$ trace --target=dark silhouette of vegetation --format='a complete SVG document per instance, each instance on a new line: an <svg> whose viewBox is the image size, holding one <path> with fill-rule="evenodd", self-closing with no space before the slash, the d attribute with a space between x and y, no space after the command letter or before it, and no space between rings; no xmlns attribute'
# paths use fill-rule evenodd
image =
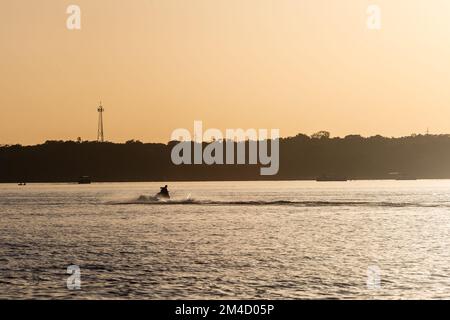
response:
<svg viewBox="0 0 450 320"><path fill-rule="evenodd" d="M121 181L165 181L188 180L211 180L314 179L324 174L344 176L350 179L392 179L394 173L422 178L450 178L450 135L415 135L398 138L389 138L378 136L365 138L358 135L350 135L343 138L331 138L328 132L322 131L310 137L302 134L292 137L280 139L280 169L276 176L260 176L259 165L184 165L176 166L171 163L170 154L175 142L164 144L147 143L131 140L124 144L75 141L48 141L44 144L32 146L8 145L0 146L0 182L76 182L80 176L89 175L94 182Z"/></svg>

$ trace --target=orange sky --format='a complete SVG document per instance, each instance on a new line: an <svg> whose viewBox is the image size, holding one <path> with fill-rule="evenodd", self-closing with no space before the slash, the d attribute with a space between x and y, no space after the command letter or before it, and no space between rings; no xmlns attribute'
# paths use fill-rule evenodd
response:
<svg viewBox="0 0 450 320"><path fill-rule="evenodd" d="M425 132L428 126L431 133L450 133L450 0L352 0L340 1L318 0L88 0L0 0L0 144L11 143L34 144L50 139L96 139L98 101L102 99L105 110L105 136L107 140L120 142L135 138L144 141L167 142L173 129L182 127L192 130L193 120L203 120L205 127L230 128L279 128L283 136L329 129L333 136L350 134L399 136ZM369 31L366 26L366 7L374 2L382 8L382 30ZM71 4L80 5L82 12L82 30L72 32L66 28L66 7Z"/></svg>

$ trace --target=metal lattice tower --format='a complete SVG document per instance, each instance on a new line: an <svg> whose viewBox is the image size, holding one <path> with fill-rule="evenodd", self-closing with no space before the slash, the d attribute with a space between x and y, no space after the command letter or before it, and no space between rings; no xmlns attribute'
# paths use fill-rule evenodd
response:
<svg viewBox="0 0 450 320"><path fill-rule="evenodd" d="M100 103L100 104L97 110L98 110L99 115L98 122L98 130L97 141L100 142L104 142L104 138L103 123L103 115L104 109L101 102Z"/></svg>

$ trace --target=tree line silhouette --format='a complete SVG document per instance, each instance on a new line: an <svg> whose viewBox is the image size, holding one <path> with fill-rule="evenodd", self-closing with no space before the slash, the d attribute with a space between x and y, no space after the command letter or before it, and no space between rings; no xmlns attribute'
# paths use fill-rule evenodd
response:
<svg viewBox="0 0 450 320"><path fill-rule="evenodd" d="M273 176L260 176L260 165L174 165L171 161L171 150L176 142L166 144L156 143L144 143L133 140L124 143L68 141L48 141L42 144L33 146L7 145L0 146L0 182L6 183L29 182L77 182L80 176L87 175L95 182L148 181L237 180L309 180L324 175L344 176L349 179L392 179L399 175L405 175L417 178L450 178L450 135L415 135L397 138L389 138L378 135L366 138L358 135L350 135L343 138L337 137L331 138L329 132L323 131L311 136L300 134L294 137L280 138L280 168L278 174Z"/></svg>

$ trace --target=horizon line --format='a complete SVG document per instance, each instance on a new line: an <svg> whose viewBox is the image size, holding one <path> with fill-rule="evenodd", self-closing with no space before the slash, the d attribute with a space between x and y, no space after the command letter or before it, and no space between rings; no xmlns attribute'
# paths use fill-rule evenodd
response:
<svg viewBox="0 0 450 320"><path fill-rule="evenodd" d="M287 136L276 138L280 140L296 138L300 136L310 138L308 139L315 140L327 139L329 140L338 139L357 138L368 139L373 138L396 139L420 137L441 137L443 136L450 137L450 133L437 133L433 134L429 133L418 133L420 134L413 133L409 135L397 136L386 136L379 134L365 136L358 134L350 134L343 136L316 137L314 135L321 132L328 132L326 131L320 131L314 134L310 135L299 133L296 135ZM197 142L192 139L183 141L184 140L170 140L166 142L154 142L142 141L138 139L132 139L122 142L112 140L112 141L107 140L103 141L93 140L56 140L50 139L42 142L33 144L12 143L0 143L0 147L23 146L23 147L30 146L37 146L49 143L66 143L70 142L77 143L82 143L127 144L135 143L146 144L159 144L168 145L175 142ZM232 141L235 143L253 141L262 141L260 140L252 140L248 139L244 140L234 140L223 138L216 141ZM213 143L214 141L201 141L204 143ZM274 140L269 138L264 140Z"/></svg>

